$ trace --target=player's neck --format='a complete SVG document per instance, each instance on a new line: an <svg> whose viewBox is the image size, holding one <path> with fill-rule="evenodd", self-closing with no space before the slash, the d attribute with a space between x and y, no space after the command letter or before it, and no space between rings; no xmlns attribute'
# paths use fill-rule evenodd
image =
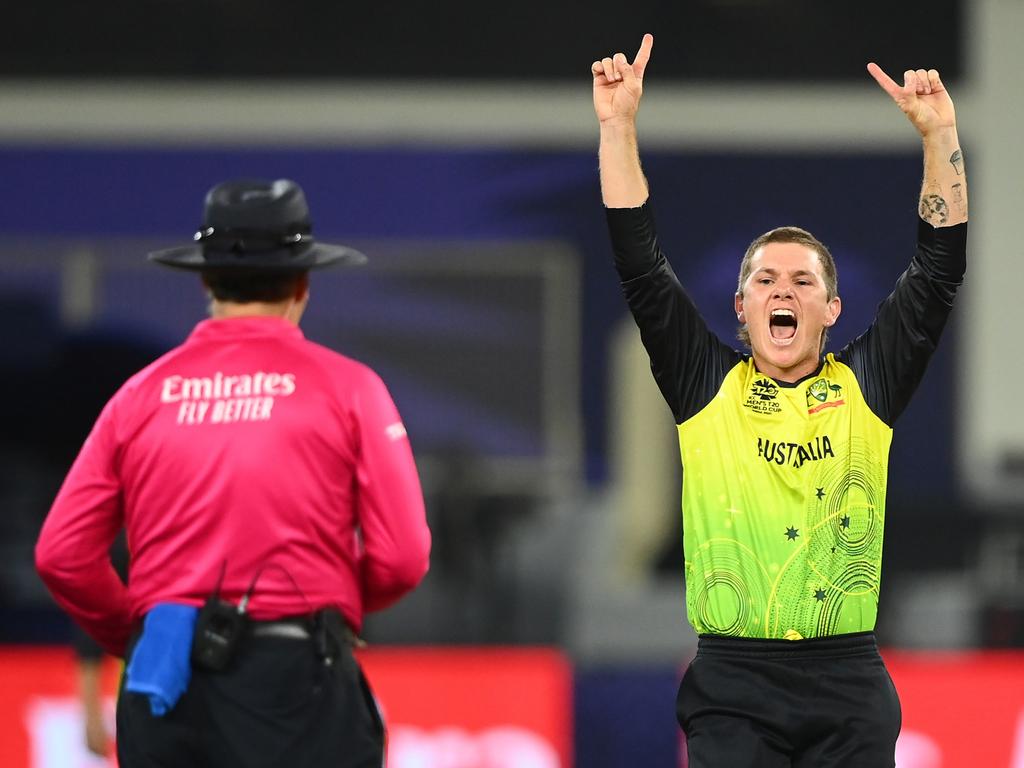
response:
<svg viewBox="0 0 1024 768"><path fill-rule="evenodd" d="M821 365L820 357L811 358L789 367L781 367L773 364L763 358L755 352L753 356L755 366L758 372L767 376L780 383L791 384L798 382L818 371Z"/></svg>
<svg viewBox="0 0 1024 768"><path fill-rule="evenodd" d="M211 300L209 309L211 317L218 319L253 317L278 317L288 320L297 325L302 313L293 299L281 302L252 302L240 303L228 301Z"/></svg>

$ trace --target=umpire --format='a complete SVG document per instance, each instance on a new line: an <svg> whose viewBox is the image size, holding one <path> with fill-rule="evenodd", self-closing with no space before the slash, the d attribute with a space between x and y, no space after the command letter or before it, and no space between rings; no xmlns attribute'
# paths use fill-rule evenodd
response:
<svg viewBox="0 0 1024 768"><path fill-rule="evenodd" d="M224 182L207 193L203 225L193 245L151 253L150 260L199 273L211 299L211 318L200 322L185 342L128 380L105 406L66 478L42 529L36 549L37 569L58 602L104 649L129 661L117 712L118 759L123 766L381 766L384 725L351 649L366 611L381 610L414 588L427 571L430 542L420 485L404 426L383 382L370 368L305 339L298 325L309 298L309 269L365 262L359 251L314 241L305 195L293 181ZM106 553L123 526L130 554L129 588L118 578Z"/></svg>

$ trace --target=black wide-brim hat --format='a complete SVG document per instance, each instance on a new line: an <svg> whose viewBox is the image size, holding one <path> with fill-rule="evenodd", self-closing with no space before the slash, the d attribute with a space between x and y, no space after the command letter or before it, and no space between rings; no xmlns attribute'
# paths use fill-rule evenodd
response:
<svg viewBox="0 0 1024 768"><path fill-rule="evenodd" d="M206 195L202 227L195 234L191 245L160 250L148 254L148 259L170 267L193 271L212 270L234 270L295 272L331 266L358 266L368 261L364 254L346 246L315 242L308 206L303 190L293 181L280 179L275 181L241 180L224 182L212 188Z"/></svg>

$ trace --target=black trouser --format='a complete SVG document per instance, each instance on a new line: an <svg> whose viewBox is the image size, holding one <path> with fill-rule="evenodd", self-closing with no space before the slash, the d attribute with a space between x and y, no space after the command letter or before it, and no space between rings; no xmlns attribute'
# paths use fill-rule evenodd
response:
<svg viewBox="0 0 1024 768"><path fill-rule="evenodd" d="M383 764L383 724L365 679L347 643L336 649L336 656L328 663L314 638L264 636L257 630L246 636L230 666L223 673L194 669L188 689L172 710L160 718L151 714L147 696L121 691L117 709L117 749L120 768L380 768Z"/></svg>
<svg viewBox="0 0 1024 768"><path fill-rule="evenodd" d="M795 641L744 639L701 635L696 656L684 674L677 701L677 717L687 737L688 768L893 768L896 741L901 725L901 712L897 693L881 658L872 633L859 633L825 638Z"/></svg>

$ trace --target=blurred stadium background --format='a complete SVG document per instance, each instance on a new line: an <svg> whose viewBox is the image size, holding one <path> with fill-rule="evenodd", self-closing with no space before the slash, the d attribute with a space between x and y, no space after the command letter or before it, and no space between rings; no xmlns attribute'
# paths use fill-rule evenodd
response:
<svg viewBox="0 0 1024 768"><path fill-rule="evenodd" d="M1016 227L1024 194L1022 4L1019 0L827 3L804 0L747 0L566 4L341 4L322 1L139 0L90 5L42 0L8 7L0 62L0 390L4 407L0 449L0 765L54 768L91 765L80 744L68 626L33 573L31 548L50 501L100 406L126 376L181 339L206 310L197 279L150 267L141 254L186 239L198 224L204 191L222 178L293 177L307 190L319 235L365 249L373 263L360 273L316 274L305 333L380 370L405 417L422 473L435 545L432 570L416 595L367 623L368 668L392 720L391 765L397 768L605 768L682 765L673 708L676 683L695 646L683 605L675 432L650 376L612 271L598 187L588 64L608 52L633 52L645 30L657 36L639 128L664 246L713 327L728 338L738 259L753 236L784 222L811 228L837 255L845 311L832 341L837 347L860 332L911 256L921 168L917 137L863 70L874 59L892 74L919 65L939 68L956 101L974 205L968 285L920 392L897 426L892 453L879 637L904 701L899 768L1024 766L1024 411L1016 388L1024 369L1011 339L1024 324L1024 255Z"/></svg>

